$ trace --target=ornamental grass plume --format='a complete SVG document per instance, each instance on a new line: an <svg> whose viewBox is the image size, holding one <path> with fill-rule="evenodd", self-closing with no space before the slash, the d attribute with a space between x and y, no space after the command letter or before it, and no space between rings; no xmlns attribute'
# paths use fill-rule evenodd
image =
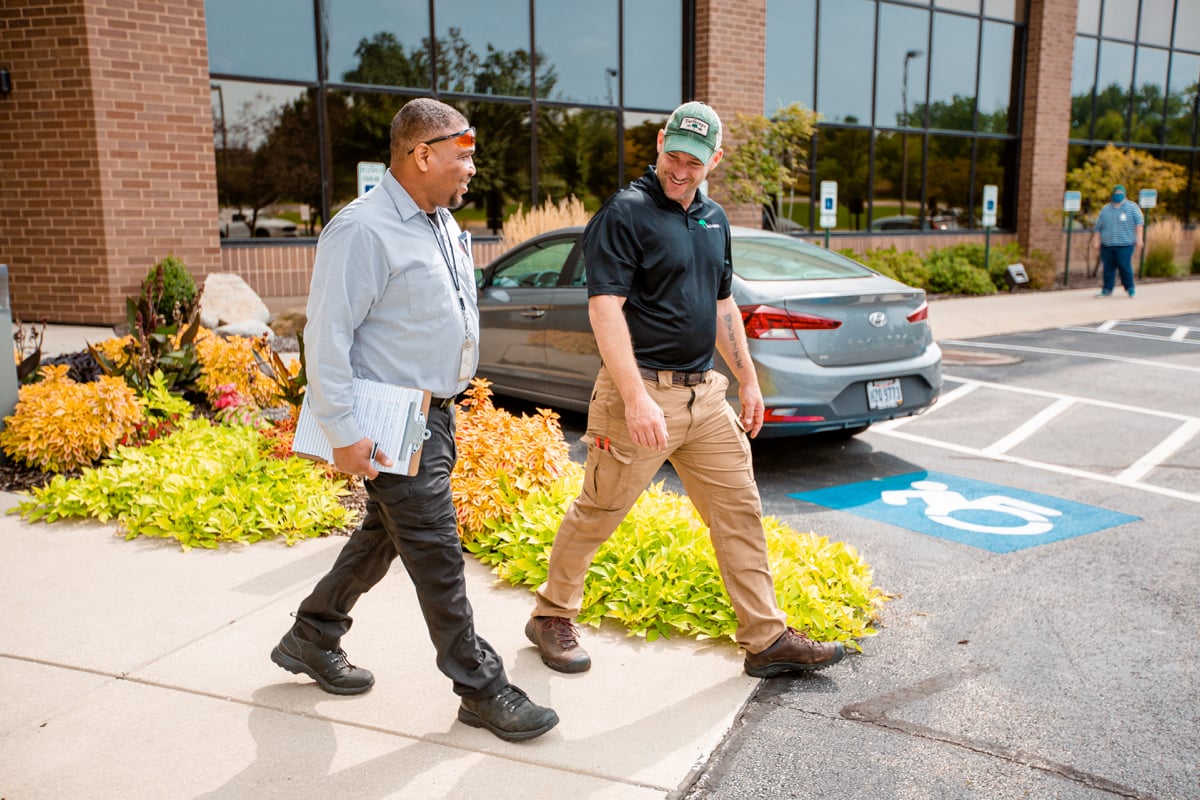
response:
<svg viewBox="0 0 1200 800"><path fill-rule="evenodd" d="M525 211L523 205L519 205L516 211L504 221L501 242L502 249L507 250L537 235L560 228L586 225L591 216L579 199L572 195L556 204L549 197L541 206Z"/></svg>
<svg viewBox="0 0 1200 800"><path fill-rule="evenodd" d="M1144 271L1146 276L1161 277L1171 277L1183 273L1174 260L1178 245L1183 239L1183 229L1181 223L1176 219L1169 217L1145 227L1145 256Z"/></svg>

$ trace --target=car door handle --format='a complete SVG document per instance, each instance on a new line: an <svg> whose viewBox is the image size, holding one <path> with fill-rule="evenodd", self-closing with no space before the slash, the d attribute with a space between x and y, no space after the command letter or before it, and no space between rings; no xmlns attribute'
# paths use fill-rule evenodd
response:
<svg viewBox="0 0 1200 800"><path fill-rule="evenodd" d="M521 312L521 315L528 318L535 319L543 317L546 313L544 309L534 307Z"/></svg>

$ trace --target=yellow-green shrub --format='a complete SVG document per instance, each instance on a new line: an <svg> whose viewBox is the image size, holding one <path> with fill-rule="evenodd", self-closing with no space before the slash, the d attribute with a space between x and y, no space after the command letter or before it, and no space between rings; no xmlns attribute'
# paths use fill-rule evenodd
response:
<svg viewBox="0 0 1200 800"><path fill-rule="evenodd" d="M1183 239L1183 228L1179 221L1170 216L1145 227L1145 247L1144 274L1153 277L1172 277L1182 272L1175 263L1175 257L1178 245Z"/></svg>
<svg viewBox="0 0 1200 800"><path fill-rule="evenodd" d="M488 380L475 378L459 410L456 439L458 460L452 476L453 494L462 539L469 540L493 517L505 513L511 491L523 495L552 484L569 464L569 449L563 438L558 415L548 409L539 409L537 415L516 417L493 406Z"/></svg>
<svg viewBox="0 0 1200 800"><path fill-rule="evenodd" d="M135 434L144 417L142 404L135 392L121 378L104 376L95 382L80 384L68 378L69 364L42 366L42 382L21 386L14 415L5 419L5 428L0 434L0 444L7 455L37 469L54 472L68 471L91 465L110 452L124 439Z"/></svg>
<svg viewBox="0 0 1200 800"><path fill-rule="evenodd" d="M688 498L653 484L644 492L612 537L600 548L588 572L579 622L598 626L603 618L613 620L648 640L680 634L704 638L733 638L738 623L720 574L708 532ZM856 649L855 639L874 634L873 622L887 595L872 584L872 570L851 546L810 533L798 533L776 518L766 517L764 528L778 601L792 625L808 632L815 640L843 642ZM549 555L559 522L581 486L582 468L572 463L558 482L528 495L506 492L507 510L493 518L464 546L510 584L536 587L545 581Z"/></svg>
<svg viewBox="0 0 1200 800"><path fill-rule="evenodd" d="M262 409L278 403L278 391L276 382L262 372L255 357L256 350L266 358L271 351L265 338L239 337L224 338L216 335L198 337L196 345L202 369L197 385L208 397L211 402L217 400L220 394L219 387L232 385L239 394L251 400Z"/></svg>

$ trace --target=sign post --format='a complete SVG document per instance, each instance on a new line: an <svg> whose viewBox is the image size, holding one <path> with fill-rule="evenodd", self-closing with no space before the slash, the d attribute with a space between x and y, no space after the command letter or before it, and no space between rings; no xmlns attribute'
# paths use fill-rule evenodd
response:
<svg viewBox="0 0 1200 800"><path fill-rule="evenodd" d="M985 268L989 268L990 260L990 234L991 228L995 227L997 218L997 209L998 187L994 185L984 185L983 190L983 205L982 224L985 230Z"/></svg>
<svg viewBox="0 0 1200 800"><path fill-rule="evenodd" d="M1063 209L1067 214L1067 236L1063 283L1064 288L1069 287L1069 269L1074 213L1081 209L1081 191L1065 191Z"/></svg>
<svg viewBox="0 0 1200 800"><path fill-rule="evenodd" d="M837 225L837 181L821 181L820 186L820 214L819 225L825 230L824 239L825 248L829 249L829 230Z"/></svg>
<svg viewBox="0 0 1200 800"><path fill-rule="evenodd" d="M1149 209L1156 207L1157 197L1157 190L1153 189L1139 189L1138 206L1144 210L1144 216L1143 245L1141 249L1138 278L1141 279L1144 274L1144 268L1146 245L1149 223Z"/></svg>

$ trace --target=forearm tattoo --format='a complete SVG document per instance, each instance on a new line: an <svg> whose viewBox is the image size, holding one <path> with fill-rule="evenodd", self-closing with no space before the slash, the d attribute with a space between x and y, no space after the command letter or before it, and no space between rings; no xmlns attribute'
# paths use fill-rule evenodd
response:
<svg viewBox="0 0 1200 800"><path fill-rule="evenodd" d="M729 353L732 364L735 370L740 370L744 368L744 356L742 351L738 345L738 340L736 336L735 320L735 316L731 314L725 314L719 317L729 344Z"/></svg>

